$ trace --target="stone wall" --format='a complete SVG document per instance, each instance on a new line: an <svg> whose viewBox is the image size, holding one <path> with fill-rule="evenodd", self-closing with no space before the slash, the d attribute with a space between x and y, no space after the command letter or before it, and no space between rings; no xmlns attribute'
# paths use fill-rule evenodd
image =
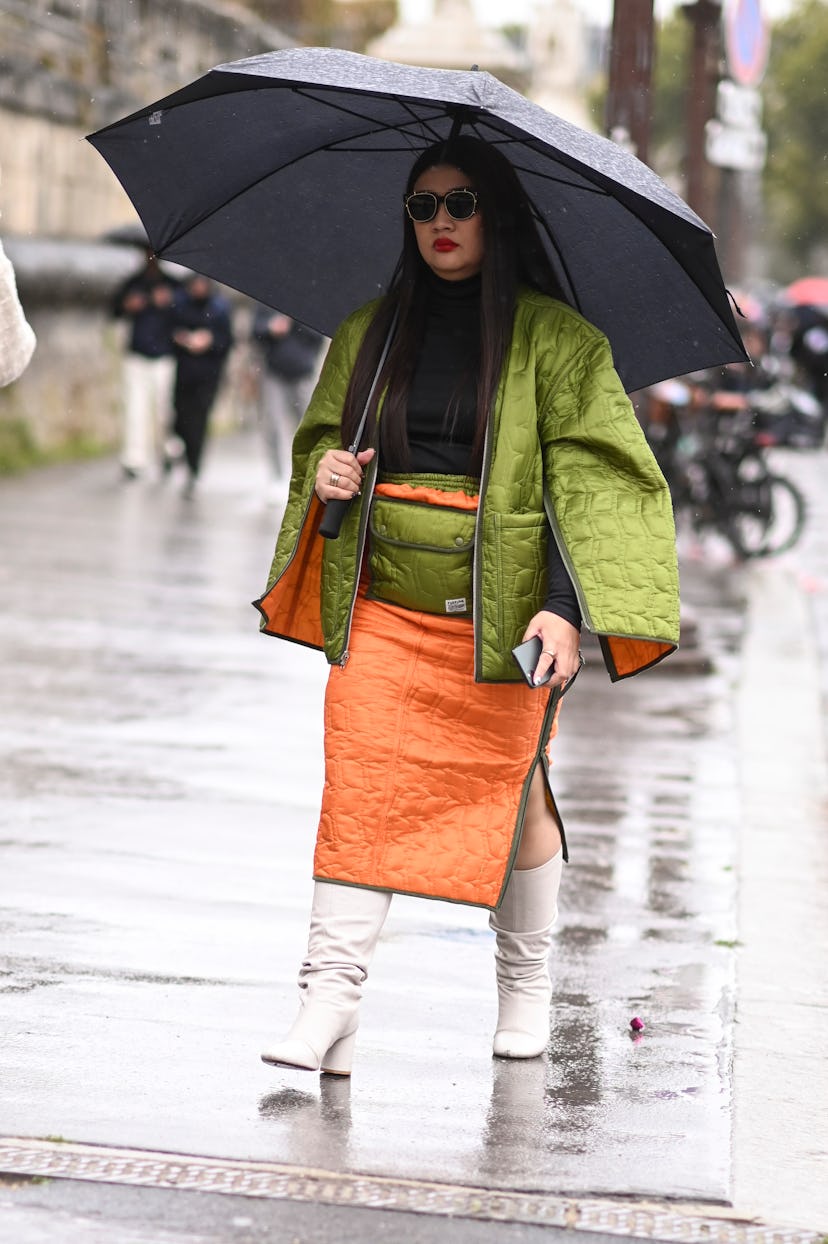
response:
<svg viewBox="0 0 828 1244"><path fill-rule="evenodd" d="M4 235L44 235L54 237L92 237L135 216L124 194L101 158L83 139L84 135L177 88L221 62L290 45L284 33L237 5L216 0L0 0L0 203Z"/></svg>
<svg viewBox="0 0 828 1244"><path fill-rule="evenodd" d="M122 370L127 327L110 316L114 292L140 261L140 252L128 248L91 242L29 240L9 242L5 248L14 265L22 304L39 341L31 362L19 381L0 390L0 461L11 437L24 428L36 460L65 452L116 452L120 442L122 399ZM236 339L214 416L216 427L238 427L254 418L260 364L258 352L249 339L253 304L228 290L234 305L234 332ZM182 270L169 264L172 274L182 276Z"/></svg>
<svg viewBox="0 0 828 1244"><path fill-rule="evenodd" d="M0 391L0 451L15 438L30 441L34 456L88 447L116 448L120 434L122 328L110 320L109 307L114 288L138 262L138 252L94 242L107 230L135 219L134 211L107 165L83 138L88 133L173 90L219 63L289 45L284 33L237 5L216 0L0 0L0 226L5 247L15 266L22 301L39 340L31 367L17 383ZM235 349L217 415L220 422L237 422L248 411L250 386L245 349ZM238 301L239 323L244 324L246 304Z"/></svg>

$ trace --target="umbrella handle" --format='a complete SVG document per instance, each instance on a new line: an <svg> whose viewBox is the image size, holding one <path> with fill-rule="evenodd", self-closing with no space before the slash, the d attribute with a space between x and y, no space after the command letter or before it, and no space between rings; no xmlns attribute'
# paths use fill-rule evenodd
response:
<svg viewBox="0 0 828 1244"><path fill-rule="evenodd" d="M325 503L325 512L318 528L319 535L327 539L334 539L338 538L344 518L351 503L351 499L345 500L334 498ZM365 415L363 415L363 419L358 430L356 439L348 448L348 452L354 455L358 452L358 444L364 429Z"/></svg>
<svg viewBox="0 0 828 1244"><path fill-rule="evenodd" d="M366 424L371 401L380 375L388 355L399 317L399 308L394 313L368 395L359 425L352 444L348 448L349 453L356 455ZM332 499L325 505L325 513L318 529L320 535L328 539L338 538L343 520L350 504L350 500Z"/></svg>
<svg viewBox="0 0 828 1244"><path fill-rule="evenodd" d="M343 520L351 503L350 501L335 498L327 502L322 520L318 529L319 534L325 538L330 539L338 538Z"/></svg>

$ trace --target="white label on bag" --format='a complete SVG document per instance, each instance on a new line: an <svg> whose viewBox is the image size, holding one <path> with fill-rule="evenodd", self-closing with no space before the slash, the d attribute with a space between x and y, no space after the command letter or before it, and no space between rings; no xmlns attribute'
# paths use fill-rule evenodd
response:
<svg viewBox="0 0 828 1244"><path fill-rule="evenodd" d="M454 598L445 600L445 609L446 613L463 613L467 612L466 598Z"/></svg>

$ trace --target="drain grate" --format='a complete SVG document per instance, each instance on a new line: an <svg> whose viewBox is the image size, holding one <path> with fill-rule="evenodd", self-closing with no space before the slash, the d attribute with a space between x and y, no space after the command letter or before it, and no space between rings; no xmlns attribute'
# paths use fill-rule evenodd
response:
<svg viewBox="0 0 828 1244"><path fill-rule="evenodd" d="M3 1173L204 1192L392 1210L439 1216L548 1226L686 1244L822 1244L822 1233L773 1227L655 1207L544 1194L537 1195L385 1177L332 1172L274 1164L189 1157L60 1142L0 1139L0 1169Z"/></svg>

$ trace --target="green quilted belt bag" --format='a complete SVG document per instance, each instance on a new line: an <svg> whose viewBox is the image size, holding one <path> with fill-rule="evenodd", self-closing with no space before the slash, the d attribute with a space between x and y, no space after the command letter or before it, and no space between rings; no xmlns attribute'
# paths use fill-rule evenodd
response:
<svg viewBox="0 0 828 1244"><path fill-rule="evenodd" d="M370 579L366 595L370 599L380 600L409 609L443 615L472 616L472 573L477 503L478 497L470 492L467 478L445 475L397 474L381 476L375 488L369 519L369 561Z"/></svg>

